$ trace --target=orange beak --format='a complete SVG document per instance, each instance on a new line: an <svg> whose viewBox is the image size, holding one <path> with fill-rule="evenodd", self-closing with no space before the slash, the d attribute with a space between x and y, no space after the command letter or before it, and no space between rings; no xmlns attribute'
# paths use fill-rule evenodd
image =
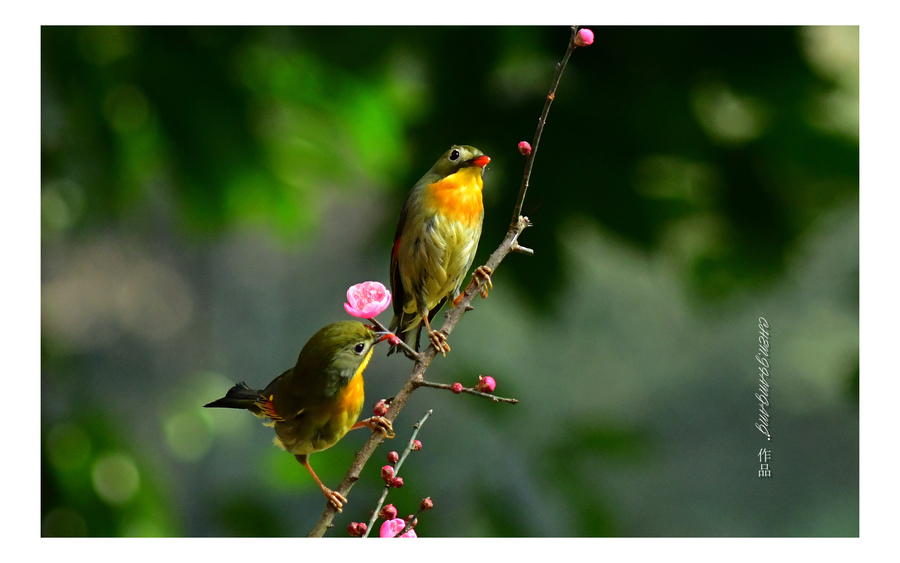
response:
<svg viewBox="0 0 900 563"><path fill-rule="evenodd" d="M471 166L477 166L483 168L491 161L490 157L486 155L482 155L472 160L467 163Z"/></svg>

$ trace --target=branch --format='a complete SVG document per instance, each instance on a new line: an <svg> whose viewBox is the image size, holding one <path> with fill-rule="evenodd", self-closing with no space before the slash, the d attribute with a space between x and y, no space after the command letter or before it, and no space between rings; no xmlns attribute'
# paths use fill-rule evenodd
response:
<svg viewBox="0 0 900 563"><path fill-rule="evenodd" d="M561 62L557 63L555 75L545 102L544 107L536 131L531 152L526 158L526 164L522 182L513 213L511 223L511 228L516 224L521 214L526 192L529 184L533 164L539 145L541 135L546 122L550 107L555 97L557 88L564 69L576 45L575 40L578 27L572 25L570 38L567 50Z"/></svg>
<svg viewBox="0 0 900 563"><path fill-rule="evenodd" d="M402 455L394 466L394 475L397 476L402 465L409 454L414 448L415 441L420 428L433 412L430 408L426 413L414 426L414 430L409 440L407 447ZM384 502L390 490L391 486L388 482L385 487L368 523L367 529L362 537L367 537L372 530L375 522L380 512Z"/></svg>
<svg viewBox="0 0 900 563"><path fill-rule="evenodd" d="M567 50L563 59L556 67L556 72L537 127L532 152L527 158L522 183L514 208L513 218L508 231L498 248L492 253L484 266L493 273L505 257L512 251L528 254L534 254L532 250L521 246L517 242L520 235L531 223L527 217L521 216L521 212L540 138L563 71L574 48L577 27L573 26ZM432 345L417 355L411 375L391 402L385 417L393 423L411 394L420 386L427 386L424 377L424 373L438 352ZM344 479L336 490L346 498L354 483L358 480L362 469L377 447L383 440L383 434L375 432L367 441L356 455L353 463ZM481 279L473 277L455 306L446 313L446 319L440 331L449 336L465 312L472 309L470 305L475 295L480 293L481 287L485 282ZM327 503L324 512L308 537L321 537L330 526L336 511L331 503Z"/></svg>
<svg viewBox="0 0 900 563"><path fill-rule="evenodd" d="M462 388L459 392L471 394L490 399L495 402L503 402L513 404L517 404L519 399L500 397L491 393L487 393L471 388ZM440 389L453 390L453 385L449 384L435 383L423 380L419 383L418 387L428 387Z"/></svg>

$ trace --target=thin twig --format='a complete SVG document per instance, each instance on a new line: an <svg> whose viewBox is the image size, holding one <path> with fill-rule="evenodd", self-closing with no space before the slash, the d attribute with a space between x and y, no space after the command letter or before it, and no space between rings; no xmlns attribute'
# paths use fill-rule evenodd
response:
<svg viewBox="0 0 900 563"><path fill-rule="evenodd" d="M422 425L433 412L430 408L426 413L415 425L407 447L402 455L394 466L394 476L397 476L402 465L406 458L413 449L417 435ZM367 529L362 537L367 537L373 528L374 524L390 490L391 486L388 482L385 487L368 524Z"/></svg>
<svg viewBox="0 0 900 563"><path fill-rule="evenodd" d="M496 395L479 391L473 388L462 388L460 392L462 393L466 393L487 398L495 402L503 402L513 404L517 404L519 399L501 397ZM427 387L441 389L452 390L452 385L449 384L435 383L424 380L418 383L417 387Z"/></svg>
<svg viewBox="0 0 900 563"><path fill-rule="evenodd" d="M522 212L526 192L528 188L534 160L536 156L542 132L547 120L550 107L555 97L557 88L563 72L568 60L576 46L575 41L577 30L577 26L572 26L568 48L561 62L556 64L556 72L549 92L547 96L541 116L539 120L532 146L532 151L526 158L525 170L519 193L513 213L511 223L511 228L516 224Z"/></svg>
<svg viewBox="0 0 900 563"><path fill-rule="evenodd" d="M377 329L382 332L391 332L399 341L399 345L403 347L407 352L411 353L413 358L419 354L414 350L405 342L395 334L388 329L383 326L377 319L373 318L367 319L372 322Z"/></svg>
<svg viewBox="0 0 900 563"><path fill-rule="evenodd" d="M540 137L562 73L574 48L574 40L577 28L573 27L566 54L561 62L557 64L556 73L540 119L531 155L527 159L521 188L514 206L514 213L512 222L505 237L499 246L489 257L485 265L491 272L495 272L500 263L518 244L518 237L531 223L528 218L520 215ZM389 410L384 416L392 422L396 419L412 392L424 383L424 373L438 352L432 345L415 356L415 362L411 375L391 402ZM354 461L344 479L336 490L346 498L349 491L358 479L363 467L382 441L383 436L379 433L373 433L356 455ZM471 302L476 294L479 294L483 279L473 277L455 306L447 312L445 321L440 331L449 336L465 312L471 309ZM309 534L310 537L321 537L330 526L337 511L331 503L327 503L322 515Z"/></svg>

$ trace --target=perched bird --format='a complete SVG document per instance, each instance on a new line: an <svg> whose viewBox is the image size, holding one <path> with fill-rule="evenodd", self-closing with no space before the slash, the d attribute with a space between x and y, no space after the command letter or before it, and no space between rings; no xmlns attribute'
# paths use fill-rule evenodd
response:
<svg viewBox="0 0 900 563"><path fill-rule="evenodd" d="M277 377L263 390L253 390L244 383L237 384L228 391L225 397L209 403L205 407L245 409L262 418L268 418L276 433L275 444L295 455L296 459L305 466L336 510L341 511L346 499L340 494L327 488L316 475L308 461L308 455L332 447L351 429L367 427L393 438L392 424L384 417L374 417L357 422L364 403L363 373L372 355L376 343L388 337L390 333L380 333L357 321L343 321L325 326L312 336L302 349L294 366Z"/></svg>
<svg viewBox="0 0 900 563"><path fill-rule="evenodd" d="M409 345L416 328L415 351L419 346L419 337L423 325L436 349L445 355L450 349L444 334L431 329L429 321L440 309L451 294L455 301L459 298L461 284L473 262L482 230L484 211L482 200L483 169L491 160L477 148L466 145L455 145L444 153L427 173L412 188L401 209L391 256L390 277L394 316L389 328ZM474 274L490 285L490 269L479 267ZM488 294L485 288L481 296Z"/></svg>

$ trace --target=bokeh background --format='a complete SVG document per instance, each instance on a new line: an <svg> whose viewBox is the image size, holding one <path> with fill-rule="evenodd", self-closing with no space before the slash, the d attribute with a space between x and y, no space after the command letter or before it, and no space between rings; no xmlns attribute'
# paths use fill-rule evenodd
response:
<svg viewBox="0 0 900 563"><path fill-rule="evenodd" d="M536 159L525 210L535 225L521 239L536 255L510 255L494 275L494 289L453 331L451 354L432 363L428 380L473 385L481 373L497 378L497 394L519 398L515 406L425 388L416 392L396 422L397 440L381 448L367 465L331 535L342 536L348 522L366 520L380 493L379 469L389 449L399 449L424 411L435 411L418 435L425 447L411 455L401 471L406 484L388 498L406 516L428 495L436 508L419 519L419 536L859 536L859 33L857 27L591 27L595 45L576 50L565 72ZM241 380L260 387L293 363L302 345L320 326L343 318L346 287L367 279L388 282L389 251L399 208L409 188L452 143L473 144L492 157L485 179L485 227L476 264L496 248L508 226L524 163L515 145L532 137L556 64L571 33L564 27L485 27L43 27L41 33L41 533L45 536L294 536L307 534L325 507L320 491L294 458L272 446L272 431L247 413L201 408ZM757 432L757 318L772 325L771 443ZM381 352L366 371L367 405L396 393L412 368L409 360ZM325 483L338 484L366 437L362 431L310 459ZM771 479L758 477L760 448L772 450Z"/></svg>

